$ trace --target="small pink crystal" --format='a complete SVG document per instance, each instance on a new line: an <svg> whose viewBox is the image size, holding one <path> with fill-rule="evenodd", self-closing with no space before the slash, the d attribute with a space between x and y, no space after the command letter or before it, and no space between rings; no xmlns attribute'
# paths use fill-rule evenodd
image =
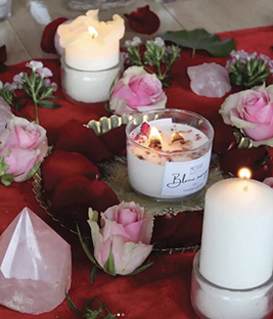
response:
<svg viewBox="0 0 273 319"><path fill-rule="evenodd" d="M204 63L200 65L196 66L188 67L187 72L190 78L191 82L190 84L192 91L199 95L209 97L221 97L231 90L230 80L229 79L229 75L226 69L222 66L218 64L213 62L214 63Z"/></svg>
<svg viewBox="0 0 273 319"><path fill-rule="evenodd" d="M12 309L25 313L38 314L51 311L63 301L65 297L65 293L69 290L71 282L71 252L70 245L66 242L42 220L28 208L24 208L21 212L12 222L3 233L0 238L0 304Z"/></svg>

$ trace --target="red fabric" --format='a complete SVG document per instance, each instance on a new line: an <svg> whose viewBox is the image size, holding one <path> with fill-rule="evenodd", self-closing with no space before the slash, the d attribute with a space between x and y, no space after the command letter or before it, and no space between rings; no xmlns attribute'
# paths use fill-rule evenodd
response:
<svg viewBox="0 0 273 319"><path fill-rule="evenodd" d="M73 267L72 284L69 294L75 304L79 307L90 298L96 296L102 300L112 313L119 313L121 318L136 319L198 319L192 309L190 302L190 281L193 253L189 253L182 255L157 255L154 266L135 276L113 278L98 270L94 285L90 285L90 273L92 265L88 260L79 244L78 237L62 227L50 218L38 204L32 191L31 181L23 183L15 183L7 187L0 184L0 234L4 231L8 225L26 205L36 213L65 239L71 244L72 248ZM166 90L168 98L167 108L184 108L201 113L211 121L215 127L220 125L222 138L227 141L224 135L229 134L230 128L224 125L218 113L219 108L224 99L199 97L190 91L189 80L186 74L186 66L215 61L224 65L227 59L209 57L206 53L200 52L195 58L191 58L191 50L183 50L181 60L177 61L173 69L174 77L174 84ZM65 99L60 89L57 93L60 97L61 108L53 110L39 108L40 123L47 129L51 143L55 141L61 126L73 118L85 125L90 120L110 115L105 110L101 102L89 107L73 104ZM238 49L244 49L250 52L257 51L273 57L270 40L273 36L273 27L262 28L224 33L221 37L232 36L236 41ZM199 225L200 231L201 217L200 212L192 213L184 213L179 217L180 222L177 226L180 231L183 226L189 237L199 235L188 227L194 219ZM63 318L67 319L78 318L69 308L65 300L63 303L50 313L37 316L42 319ZM7 319L19 319L34 318L27 314L22 314L0 306L0 318ZM11 81L13 76L21 71L25 71L25 62L14 66L9 66L7 72L1 74L1 81ZM55 81L60 85L59 60L43 60L44 64L53 71ZM30 104L24 111L33 117L35 111Z"/></svg>

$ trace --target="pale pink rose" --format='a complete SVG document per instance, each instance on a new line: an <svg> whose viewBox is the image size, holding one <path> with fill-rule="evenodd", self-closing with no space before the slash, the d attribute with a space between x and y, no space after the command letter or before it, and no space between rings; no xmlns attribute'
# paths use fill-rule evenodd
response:
<svg viewBox="0 0 273 319"><path fill-rule="evenodd" d="M11 174L16 176L12 179L18 183L32 177L35 172L38 168L40 164L47 152L48 147L45 129L37 124L31 123L25 119L18 117L14 117L9 123L6 129L0 135L0 161L1 175L2 183L6 174Z"/></svg>
<svg viewBox="0 0 273 319"><path fill-rule="evenodd" d="M91 232L94 249L94 256L100 266L107 272L113 275L119 274L124 275L130 274L143 263L152 250L152 245L150 244L153 226L153 219L152 215L133 202L128 203L122 202L121 204L110 207L103 213L101 213L100 229L98 223L94 219L94 212L92 211L88 222L91 228ZM112 253L114 264L114 269L110 270L108 269L107 262L111 252Z"/></svg>
<svg viewBox="0 0 273 319"><path fill-rule="evenodd" d="M243 134L249 137L253 140L252 145L258 146L263 144L273 146L273 85L266 88L259 88L242 91L238 93L230 95L221 106L220 112L225 123L239 128Z"/></svg>
<svg viewBox="0 0 273 319"><path fill-rule="evenodd" d="M125 113L128 114L132 114L138 112L145 112L151 110L166 108L165 107L167 99L162 87L162 83L158 79L155 74L149 74L141 67L134 66L127 69L124 73L122 77L113 87L111 91L111 95L109 103L110 105L110 109L116 114L121 115Z"/></svg>

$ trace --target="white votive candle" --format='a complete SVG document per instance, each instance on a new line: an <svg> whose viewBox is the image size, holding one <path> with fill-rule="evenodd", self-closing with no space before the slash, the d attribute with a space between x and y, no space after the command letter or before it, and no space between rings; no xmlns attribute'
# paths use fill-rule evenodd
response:
<svg viewBox="0 0 273 319"><path fill-rule="evenodd" d="M69 24L63 24L59 26L57 31L60 38L60 46L64 49L65 63L69 66L78 70L95 71L108 69L118 65L119 61L120 40L123 36L125 31L124 20L119 15L115 14L112 20L106 22L98 20L98 10L90 10L84 15L78 17Z"/></svg>
<svg viewBox="0 0 273 319"><path fill-rule="evenodd" d="M205 200L204 219L201 244L200 267L200 273L209 281L219 286L231 289L246 289L258 286L264 283L272 276L273 264L273 190L268 186L258 181L236 178L221 181L215 184L207 191Z"/></svg>
<svg viewBox="0 0 273 319"><path fill-rule="evenodd" d="M204 187L207 181L211 154L211 147L213 134L213 130L210 125L206 120L194 113L186 111L176 110L164 110L140 115L127 125L127 158L129 182L132 188L137 192L156 199L167 200L177 199L183 197L196 193ZM147 137L141 133L141 125L134 124L144 119L153 117L156 118L147 122L148 126L152 129ZM159 137L155 136L152 130L154 128L158 129ZM194 123L200 123L200 129L194 126Z"/></svg>

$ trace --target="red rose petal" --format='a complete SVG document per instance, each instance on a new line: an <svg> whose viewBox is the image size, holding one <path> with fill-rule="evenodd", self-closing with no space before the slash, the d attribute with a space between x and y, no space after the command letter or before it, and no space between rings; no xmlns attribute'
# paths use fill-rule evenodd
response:
<svg viewBox="0 0 273 319"><path fill-rule="evenodd" d="M152 34L158 30L160 26L160 20L158 16L152 11L151 12L150 8L148 4L147 6L141 7L137 9L129 14L124 14L124 15L128 20L130 27L134 30L138 32L138 33L151 35Z"/></svg>
<svg viewBox="0 0 273 319"><path fill-rule="evenodd" d="M42 35L42 37L40 45L42 50L47 53L52 53L56 54L57 52L54 43L54 37L56 32L59 25L68 20L68 18L62 17L61 17L54 20L46 26Z"/></svg>
<svg viewBox="0 0 273 319"><path fill-rule="evenodd" d="M0 47L0 63L2 63L6 62L7 58L6 46L4 45Z"/></svg>
<svg viewBox="0 0 273 319"><path fill-rule="evenodd" d="M54 147L54 151L57 150L62 150L70 152L77 152L88 158L91 162L95 164L113 158L114 154L110 152L104 143L100 139L93 130L85 127L81 123L74 119L63 125L61 128Z"/></svg>
<svg viewBox="0 0 273 319"><path fill-rule="evenodd" d="M75 175L79 174L84 176L90 180L94 180L98 177L99 171L97 167L93 164L84 156L78 153L73 152L69 152L58 150L49 155L46 159L42 166L43 183L45 191L49 192L56 188L60 183L64 179L69 176Z"/></svg>
<svg viewBox="0 0 273 319"><path fill-rule="evenodd" d="M66 178L60 183L54 192L52 199L52 212L58 213L62 210L73 208L86 208L91 207L95 210L99 211L103 211L110 206L120 203L116 195L111 188L101 181L97 180L91 181L84 177L80 175L74 175Z"/></svg>
<svg viewBox="0 0 273 319"><path fill-rule="evenodd" d="M114 129L100 136L100 139L114 155L119 156L125 155L126 153L126 138L125 129L126 125L121 125L121 126Z"/></svg>

